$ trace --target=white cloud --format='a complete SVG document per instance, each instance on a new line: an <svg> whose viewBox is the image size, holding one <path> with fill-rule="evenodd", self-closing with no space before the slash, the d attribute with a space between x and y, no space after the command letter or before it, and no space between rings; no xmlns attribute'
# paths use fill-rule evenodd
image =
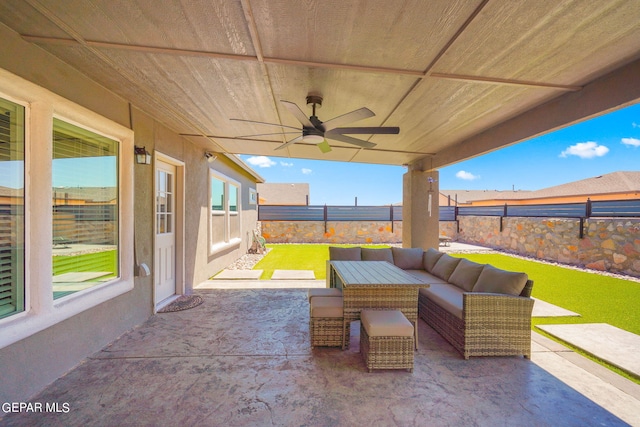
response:
<svg viewBox="0 0 640 427"><path fill-rule="evenodd" d="M308 175L312 173L312 170L307 168L302 168L301 171L303 174Z"/></svg>
<svg viewBox="0 0 640 427"><path fill-rule="evenodd" d="M640 124L633 122L632 125L633 128L640 128Z"/></svg>
<svg viewBox="0 0 640 427"><path fill-rule="evenodd" d="M280 165L284 167L292 167L293 165L293 163L291 163L280 161Z"/></svg>
<svg viewBox="0 0 640 427"><path fill-rule="evenodd" d="M640 139L634 138L622 138L621 142L624 144L629 146L640 147Z"/></svg>
<svg viewBox="0 0 640 427"><path fill-rule="evenodd" d="M588 142L584 142L578 143L569 147L560 154L560 157L566 158L570 155L574 155L584 159L588 159L596 157L601 157L605 155L609 152L609 148L603 145L598 145L596 142L590 141Z"/></svg>
<svg viewBox="0 0 640 427"><path fill-rule="evenodd" d="M273 161L269 158L265 156L253 156L249 158L248 157L247 161L250 165L255 166L261 168L267 168L276 165L276 162Z"/></svg>
<svg viewBox="0 0 640 427"><path fill-rule="evenodd" d="M456 177L460 179L472 181L473 180L481 178L479 177L481 176L477 176L469 172L462 170L456 173Z"/></svg>

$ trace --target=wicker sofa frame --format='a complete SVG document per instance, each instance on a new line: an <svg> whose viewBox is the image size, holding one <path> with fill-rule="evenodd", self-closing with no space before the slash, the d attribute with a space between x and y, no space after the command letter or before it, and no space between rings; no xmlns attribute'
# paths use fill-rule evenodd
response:
<svg viewBox="0 0 640 427"><path fill-rule="evenodd" d="M419 294L419 316L451 344L466 360L471 356L499 356L522 355L530 360L531 354L531 317L534 301L530 296L534 281L528 280L520 296L491 293L467 292L463 293L463 314L461 319L450 313L423 294Z"/></svg>

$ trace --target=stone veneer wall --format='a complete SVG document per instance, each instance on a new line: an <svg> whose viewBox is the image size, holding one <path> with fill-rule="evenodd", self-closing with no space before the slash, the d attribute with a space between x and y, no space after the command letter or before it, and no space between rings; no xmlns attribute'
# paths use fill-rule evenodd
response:
<svg viewBox="0 0 640 427"><path fill-rule="evenodd" d="M522 255L549 261L640 277L640 218L591 218L584 221L584 237L580 239L580 223L579 219L503 217L503 230L500 232L500 218L483 216L460 216L458 221L440 221L440 234L450 237L455 241L484 246ZM390 222L346 221L328 221L325 233L325 223L321 221L261 221L262 233L269 243L372 243L402 243L402 221L393 222L393 232Z"/></svg>
<svg viewBox="0 0 640 427"><path fill-rule="evenodd" d="M368 243L374 244L381 243L402 243L402 221L394 221L393 224L389 221L378 222L374 221L327 221L325 233L325 221L261 221L261 233L268 243L343 243L347 244Z"/></svg>
<svg viewBox="0 0 640 427"><path fill-rule="evenodd" d="M582 266L592 269L640 277L640 218L592 218L584 220L584 237L580 238L580 221L576 219L552 218L524 218L520 217L502 218L504 230L500 231L500 217L462 216L459 218L459 232L455 233L455 222L451 221L444 226L453 233L448 235L457 241L499 249L518 254L559 263ZM442 231L444 221L440 223Z"/></svg>

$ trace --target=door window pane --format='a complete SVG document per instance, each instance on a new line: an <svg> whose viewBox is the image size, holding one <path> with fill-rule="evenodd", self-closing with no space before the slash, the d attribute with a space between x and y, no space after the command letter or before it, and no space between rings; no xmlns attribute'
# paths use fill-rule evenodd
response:
<svg viewBox="0 0 640 427"><path fill-rule="evenodd" d="M0 318L24 311L24 198L24 138L25 112L23 107L0 98Z"/></svg>
<svg viewBox="0 0 640 427"><path fill-rule="evenodd" d="M53 287L55 299L89 288L118 277L119 256L118 245L119 214L118 195L118 142L54 118L53 127L53 152L52 171L53 195Z"/></svg>

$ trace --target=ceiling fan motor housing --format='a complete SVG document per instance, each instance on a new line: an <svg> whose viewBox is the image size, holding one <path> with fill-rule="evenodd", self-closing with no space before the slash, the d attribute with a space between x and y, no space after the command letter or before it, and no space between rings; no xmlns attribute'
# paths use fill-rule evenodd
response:
<svg viewBox="0 0 640 427"><path fill-rule="evenodd" d="M306 142L318 144L323 142L325 138L323 132L315 128L304 127L302 131L303 136L302 139Z"/></svg>

